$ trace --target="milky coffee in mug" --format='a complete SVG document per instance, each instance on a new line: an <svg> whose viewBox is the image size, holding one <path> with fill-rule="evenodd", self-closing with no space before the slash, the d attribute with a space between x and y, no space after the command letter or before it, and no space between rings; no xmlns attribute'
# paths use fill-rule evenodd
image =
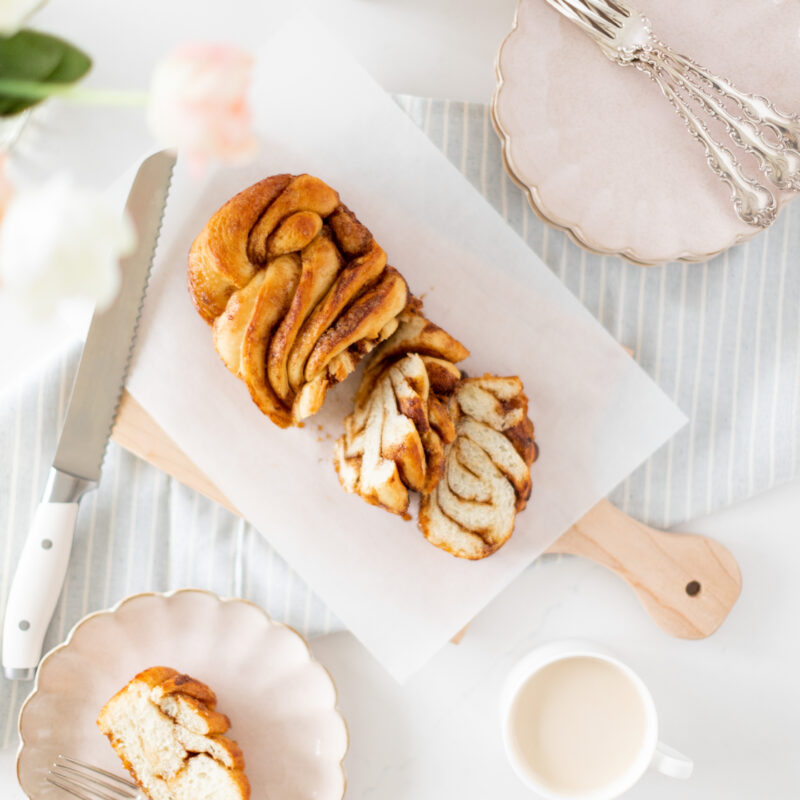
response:
<svg viewBox="0 0 800 800"><path fill-rule="evenodd" d="M503 723L506 748L513 767L524 783L546 798L569 798L573 800L610 800L632 786L649 766L674 777L689 777L692 762L657 741L657 720L653 700L643 683L628 667L600 648L583 643L564 642L551 644L533 652L519 663L509 676L503 696Z"/></svg>

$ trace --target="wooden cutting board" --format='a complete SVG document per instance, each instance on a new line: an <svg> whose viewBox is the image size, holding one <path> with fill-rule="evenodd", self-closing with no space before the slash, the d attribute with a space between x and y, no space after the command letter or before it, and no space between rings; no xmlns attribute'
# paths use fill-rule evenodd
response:
<svg viewBox="0 0 800 800"><path fill-rule="evenodd" d="M552 545L547 552L578 555L592 560L614 571L633 588L646 611L660 627L671 635L688 639L704 638L714 632L724 620L737 600L741 589L741 575L735 558L724 546L712 539L701 535L668 533L651 528L634 520L605 500L595 506ZM111 438L131 452L233 512L239 513L213 483L192 463L140 405L125 391Z"/></svg>

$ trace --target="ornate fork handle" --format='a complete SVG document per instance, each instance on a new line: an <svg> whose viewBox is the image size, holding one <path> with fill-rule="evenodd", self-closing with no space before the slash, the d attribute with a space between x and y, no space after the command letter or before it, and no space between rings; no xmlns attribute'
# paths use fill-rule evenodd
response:
<svg viewBox="0 0 800 800"><path fill-rule="evenodd" d="M778 214L775 195L758 180L748 176L734 153L712 135L707 125L708 118L719 121L732 143L755 158L758 169L777 189L800 192L800 117L779 112L765 97L741 92L728 81L715 75L685 56L672 50L655 36L649 19L623 0L546 0L549 4L593 39L610 60L621 66L634 66L652 79L672 105L693 137L703 145L708 165L716 175L729 185L735 210L741 219L749 224L767 228Z"/></svg>
<svg viewBox="0 0 800 800"><path fill-rule="evenodd" d="M733 204L739 217L748 224L766 227L773 223L777 213L777 206L774 195L761 184L745 175L740 164L732 152L714 139L703 122L696 116L680 95L679 84L651 50L637 53L636 59L631 62L654 81L682 119L692 135L704 146L709 167L731 188Z"/></svg>
<svg viewBox="0 0 800 800"><path fill-rule="evenodd" d="M750 120L757 124L765 125L774 131L784 145L796 151L800 151L800 118L795 115L785 114L776 109L772 103L762 96L742 92L727 80L715 75L700 65L685 56L666 48L673 60L679 64L681 68L698 76L709 84L722 95L733 100Z"/></svg>
<svg viewBox="0 0 800 800"><path fill-rule="evenodd" d="M760 98L764 110L768 111L770 122L756 115L755 97L738 91L728 82L718 78L684 56L672 50L660 41L645 55L648 62L651 58L681 88L694 98L708 114L723 123L728 133L736 144L757 158L760 168L774 185L780 189L796 191L800 190L800 153L790 145L785 145L788 136L781 136L772 124L780 119L781 130L800 136L800 120L778 113L767 100ZM726 98L734 102L746 115L741 117L730 112L717 98ZM775 144L765 137L762 127L772 129L780 139L781 144ZM715 91L717 95L704 89L704 84Z"/></svg>

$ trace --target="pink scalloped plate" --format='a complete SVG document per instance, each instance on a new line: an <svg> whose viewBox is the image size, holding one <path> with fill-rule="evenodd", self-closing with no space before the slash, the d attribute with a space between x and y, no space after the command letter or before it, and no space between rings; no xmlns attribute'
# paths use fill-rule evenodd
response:
<svg viewBox="0 0 800 800"><path fill-rule="evenodd" d="M506 165L513 178L527 189L532 206L545 221L569 233L580 245L599 253L620 255L641 264L658 264L673 260L703 261L759 232L735 216L727 187L707 168L703 148L691 138L681 121L655 85L636 69L619 67L607 59L593 42L542 0L519 0L513 29L502 45L497 60L498 83L492 107L495 126L502 140ZM766 95L783 111L800 112L800 80L793 79L800 59L800 3L790 0L637 0L635 6L651 19L655 34L674 48L734 82L740 90ZM778 192L778 203L785 204L792 196Z"/></svg>
<svg viewBox="0 0 800 800"><path fill-rule="evenodd" d="M253 800L341 800L346 786L342 762L348 747L347 727L336 707L336 691L329 673L314 659L302 637L289 627L273 622L260 608L243 600L225 600L205 591L186 590L166 595L144 594L130 597L111 610L90 615L76 625L66 642L46 655L39 668L35 688L22 709L19 726L22 742L16 766L21 787L30 800L63 800L65 793L46 783L47 769L58 754L69 755L124 776L124 769L95 723L97 713L110 697L140 671L154 665L172 666L209 684L219 696L219 708L232 719L231 737L237 740L243 752Z"/></svg>

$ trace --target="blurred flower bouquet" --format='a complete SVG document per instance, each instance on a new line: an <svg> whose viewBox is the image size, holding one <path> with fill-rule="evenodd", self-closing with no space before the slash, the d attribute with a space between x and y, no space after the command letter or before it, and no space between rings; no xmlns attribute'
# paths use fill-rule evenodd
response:
<svg viewBox="0 0 800 800"><path fill-rule="evenodd" d="M256 146L248 101L252 62L250 54L232 46L189 44L179 46L156 66L147 92L125 92L84 87L80 82L93 65L88 54L60 38L24 27L32 14L43 4L41 0L0 0L0 124L23 123L23 115L51 96L78 103L141 105L155 140L161 147L177 148L197 174L211 161L239 162L253 156ZM45 318L57 312L62 303L88 302L104 306L112 301L118 288L118 259L135 247L135 235L130 222L109 206L102 193L79 187L68 174L55 175L42 185L16 191L7 176L5 152L0 152L0 290L31 315ZM0 137L0 150L13 144L14 135Z"/></svg>

